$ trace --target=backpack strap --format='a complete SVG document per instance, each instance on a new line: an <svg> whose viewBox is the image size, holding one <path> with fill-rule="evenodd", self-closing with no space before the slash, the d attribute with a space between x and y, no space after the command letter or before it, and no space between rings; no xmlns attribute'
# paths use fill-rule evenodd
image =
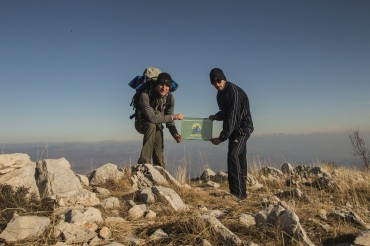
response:
<svg viewBox="0 0 370 246"><path fill-rule="evenodd" d="M152 84L148 83L145 83L141 88L136 90L136 92L133 97L131 101L130 106L132 106L135 111L129 118L132 119L137 117L141 115L139 113L140 109L140 106L139 108L141 94L145 91L151 96L152 92L152 88L153 88Z"/></svg>
<svg viewBox="0 0 370 246"><path fill-rule="evenodd" d="M166 108L169 108L170 106L171 101L173 100L173 96L171 92L169 92L167 96L166 103Z"/></svg>

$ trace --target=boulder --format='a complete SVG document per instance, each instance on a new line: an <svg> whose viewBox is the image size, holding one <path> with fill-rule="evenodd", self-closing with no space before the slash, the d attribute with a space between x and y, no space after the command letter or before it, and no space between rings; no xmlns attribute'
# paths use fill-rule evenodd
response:
<svg viewBox="0 0 370 246"><path fill-rule="evenodd" d="M111 237L112 233L111 231L108 227L104 226L104 227L100 229L99 233L99 237L103 238L105 240L109 239Z"/></svg>
<svg viewBox="0 0 370 246"><path fill-rule="evenodd" d="M143 217L147 209L145 204L140 204L142 205L135 205L131 208L130 208L128 212L130 221L131 220L136 220Z"/></svg>
<svg viewBox="0 0 370 246"><path fill-rule="evenodd" d="M204 170L200 177L201 180L205 182L210 181L212 177L216 175L216 173L212 170L208 168L205 170Z"/></svg>
<svg viewBox="0 0 370 246"><path fill-rule="evenodd" d="M30 157L26 154L19 153L15 153L13 154L1 154L0 157L0 175L10 172L16 169L22 168L24 166L28 163L31 162Z"/></svg>
<svg viewBox="0 0 370 246"><path fill-rule="evenodd" d="M0 175L0 184L6 184L11 186L15 188L22 187L28 188L29 193L31 193L35 194L36 198L40 198L40 196L38 188L36 184L35 178L35 167L36 167L35 163L31 162L27 162L26 164L21 167L13 170L2 175Z"/></svg>
<svg viewBox="0 0 370 246"><path fill-rule="evenodd" d="M107 163L93 171L90 175L89 180L90 178L90 184L93 185L104 185L108 180L112 180L115 181L120 179L124 177L124 172L118 169L116 165L111 163Z"/></svg>
<svg viewBox="0 0 370 246"><path fill-rule="evenodd" d="M105 209L107 210L110 209L116 209L120 207L120 200L119 202L118 198L114 197L110 197L106 199L101 202L101 206Z"/></svg>
<svg viewBox="0 0 370 246"><path fill-rule="evenodd" d="M363 231L358 234L354 242L354 245L357 246L365 246L369 245L370 239L370 230L365 230L367 231Z"/></svg>
<svg viewBox="0 0 370 246"><path fill-rule="evenodd" d="M281 229L283 233L284 239L285 242L289 242L293 240L297 242L300 242L300 245L314 246L314 245L308 237L305 231L301 225L298 217L293 211L289 210L284 210L280 215L278 219L278 225Z"/></svg>
<svg viewBox="0 0 370 246"><path fill-rule="evenodd" d="M293 164L288 163L284 163L281 168L281 172L282 170L283 174L290 175L294 173L294 169L292 165Z"/></svg>
<svg viewBox="0 0 370 246"><path fill-rule="evenodd" d="M166 179L153 165L149 164L137 164L132 167L132 176L133 174L132 180L134 184L134 187L138 189L143 189L147 187L151 187L155 185L169 185L168 181Z"/></svg>
<svg viewBox="0 0 370 246"><path fill-rule="evenodd" d="M89 242L89 241L97 236L97 233L92 230L80 226L72 223L68 223L63 221L59 221L61 222L58 225L54 227L54 236L57 237L61 236L62 240L68 244L68 245L73 244L84 243Z"/></svg>
<svg viewBox="0 0 370 246"><path fill-rule="evenodd" d="M58 159L47 159L38 161L36 165L36 172L35 177L36 181L41 197L43 198L47 197L54 198L58 195L62 195L65 193L69 193L72 191L77 191L82 189L82 186L78 178L70 168L69 162L64 158Z"/></svg>
<svg viewBox="0 0 370 246"><path fill-rule="evenodd" d="M76 174L76 175L80 181L83 186L85 187L89 187L89 180L87 176L79 174Z"/></svg>
<svg viewBox="0 0 370 246"><path fill-rule="evenodd" d="M270 205L257 213L255 217L255 218L257 225L266 225L275 226L277 222L277 220L281 213L286 209L281 206L277 205Z"/></svg>
<svg viewBox="0 0 370 246"><path fill-rule="evenodd" d="M259 183L259 181L253 176L249 174L246 179L247 185L250 188L256 190L263 188L263 185Z"/></svg>
<svg viewBox="0 0 370 246"><path fill-rule="evenodd" d="M211 176L211 180L215 182L229 181L228 180L228 174L225 172L220 171L215 174L217 175Z"/></svg>
<svg viewBox="0 0 370 246"><path fill-rule="evenodd" d="M342 219L346 221L349 221L363 227L364 228L370 230L370 224L366 223L361 217L354 212L350 210L346 209L339 209L332 211L330 214L330 216L334 216Z"/></svg>
<svg viewBox="0 0 370 246"><path fill-rule="evenodd" d="M152 188L152 192L156 195L157 199L163 203L169 204L175 211L182 210L187 210L187 206L184 203L181 198L175 191L170 188L168 188L157 186L153 186Z"/></svg>
<svg viewBox="0 0 370 246"><path fill-rule="evenodd" d="M205 215L201 215L200 218L205 221L214 229L216 233L218 233L221 238L227 242L226 246L227 245L242 245L242 242L240 238L232 232L219 221L216 217L206 214Z"/></svg>
<svg viewBox="0 0 370 246"><path fill-rule="evenodd" d="M256 221L254 217L252 215L246 214L241 214L239 217L239 219L240 223L246 227L246 228L256 225Z"/></svg>
<svg viewBox="0 0 370 246"><path fill-rule="evenodd" d="M276 168L272 167L263 167L260 171L261 175L262 175L269 179L275 180L279 180L284 176L283 172Z"/></svg>
<svg viewBox="0 0 370 246"><path fill-rule="evenodd" d="M55 198L57 205L62 206L72 206L77 205L90 206L94 206L100 204L100 200L96 196L96 194L90 191L85 189L80 189L82 190L76 190L66 193L56 195L56 198Z"/></svg>
<svg viewBox="0 0 370 246"><path fill-rule="evenodd" d="M168 236L167 232L166 234L162 229L157 229L149 238L154 241L159 240L165 238L169 237Z"/></svg>
<svg viewBox="0 0 370 246"><path fill-rule="evenodd" d="M154 166L155 169L159 171L162 176L171 184L179 188L182 188L182 185L170 174L167 170L160 166Z"/></svg>
<svg viewBox="0 0 370 246"><path fill-rule="evenodd" d="M4 231L0 234L0 238L8 242L15 242L29 238L41 236L51 222L49 218L45 217L31 216L19 216L15 214L13 218L7 225Z"/></svg>
<svg viewBox="0 0 370 246"><path fill-rule="evenodd" d="M138 190L136 193L136 200L137 200L146 204L152 204L156 202L156 199L154 194L151 188L143 188L145 189Z"/></svg>
<svg viewBox="0 0 370 246"><path fill-rule="evenodd" d="M88 208L80 209L71 209L66 212L61 218L66 222L71 223L78 225L83 225L93 223L102 223L103 219L101 213L97 208L91 207L86 207Z"/></svg>

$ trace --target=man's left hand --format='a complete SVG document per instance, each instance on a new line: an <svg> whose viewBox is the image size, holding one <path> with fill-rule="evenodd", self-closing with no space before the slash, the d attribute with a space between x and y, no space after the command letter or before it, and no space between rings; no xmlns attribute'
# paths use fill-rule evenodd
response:
<svg viewBox="0 0 370 246"><path fill-rule="evenodd" d="M178 134L176 134L173 136L176 142L179 143L182 141L182 136Z"/></svg>
<svg viewBox="0 0 370 246"><path fill-rule="evenodd" d="M212 138L211 140L212 144L217 145L221 143L221 140L218 138Z"/></svg>

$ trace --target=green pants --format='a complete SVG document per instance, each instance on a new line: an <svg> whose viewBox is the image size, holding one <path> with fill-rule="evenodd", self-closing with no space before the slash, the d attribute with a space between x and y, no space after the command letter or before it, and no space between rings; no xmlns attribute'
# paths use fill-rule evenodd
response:
<svg viewBox="0 0 370 246"><path fill-rule="evenodd" d="M144 134L143 139L143 145L138 163L139 164L152 163L153 165L157 165L165 168L164 156L163 154L164 150L163 133L163 126L140 120L135 121L135 128L139 133Z"/></svg>

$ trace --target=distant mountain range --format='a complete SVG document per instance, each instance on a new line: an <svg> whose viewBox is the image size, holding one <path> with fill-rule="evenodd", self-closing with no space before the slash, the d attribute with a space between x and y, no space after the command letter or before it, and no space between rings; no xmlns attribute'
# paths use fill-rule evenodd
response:
<svg viewBox="0 0 370 246"><path fill-rule="evenodd" d="M321 161L331 162L340 165L356 168L360 168L361 164L360 159L352 155L352 148L347 134L332 133L328 134L316 133L318 134L296 135L276 135L252 137L248 142L248 160L250 168L264 166L274 166L279 168L285 162L289 162L294 165L302 165L300 164L312 165L316 162ZM84 174L104 164L109 163L115 164L119 167L134 165L139 157L142 143L139 141L121 142L115 141L104 141L100 142L45 143L9 144L2 144L1 153L26 153L30 156L32 161L36 161L40 159L65 157L70 163L74 172ZM171 173L175 173L177 166L185 166L189 177L199 176L202 171L208 167L215 171L226 171L227 167L226 163L227 153L227 142L214 147L210 142L191 140L187 140L177 145L174 140L170 139L165 141L165 156L167 164L167 168ZM370 137L366 134L365 138L368 142Z"/></svg>

